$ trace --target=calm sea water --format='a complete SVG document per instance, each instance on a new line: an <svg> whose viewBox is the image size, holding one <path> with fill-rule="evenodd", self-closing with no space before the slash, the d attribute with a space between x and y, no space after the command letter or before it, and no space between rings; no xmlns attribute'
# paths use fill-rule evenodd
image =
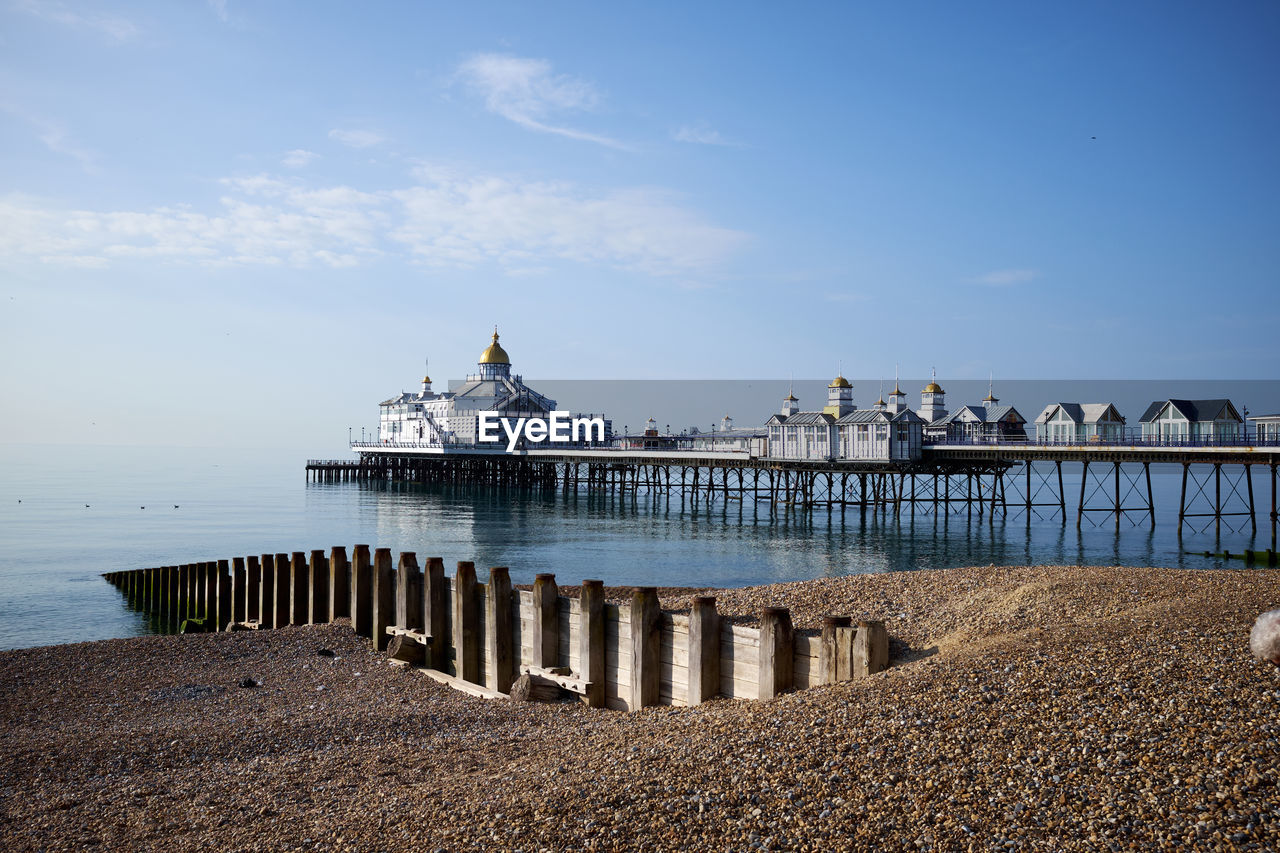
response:
<svg viewBox="0 0 1280 853"><path fill-rule="evenodd" d="M101 572L360 543L457 560L472 560L480 567L508 565L514 582L531 582L537 572L554 572L563 584L597 577L609 584L738 586L823 576L969 565L1044 563L1143 565L1214 568L1222 561L1186 553L1269 547L1270 531L1265 515L1270 486L1255 483L1260 516L1256 543L1244 519L1233 520L1243 531L1176 535L1178 470L1152 468L1159 525L1115 525L1100 517L1077 532L1073 505L1080 481L1067 476L1069 517L1016 514L997 520L965 513L908 515L780 511L722 502L693 504L678 498L521 496L496 491L370 484L306 483L303 455L260 451L159 448L6 446L0 454L0 649L138 635L150 628L100 576Z"/></svg>

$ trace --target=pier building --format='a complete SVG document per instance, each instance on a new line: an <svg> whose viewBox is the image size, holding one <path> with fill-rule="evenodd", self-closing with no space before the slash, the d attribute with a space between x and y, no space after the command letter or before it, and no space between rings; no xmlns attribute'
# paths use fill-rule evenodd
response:
<svg viewBox="0 0 1280 853"><path fill-rule="evenodd" d="M1121 440L1124 436L1126 420L1111 403L1070 403L1060 402L1048 405L1035 420L1036 440L1043 443L1066 444Z"/></svg>
<svg viewBox="0 0 1280 853"><path fill-rule="evenodd" d="M417 444L433 446L461 445L469 446L478 443L480 412L496 412L501 420L514 424L525 418L547 418L556 408L556 401L537 392L524 383L522 376L512 373L510 356L499 342L499 334L495 327L490 345L481 353L475 373L469 375L454 391L434 392L430 376L424 376L420 391L403 393L380 403L379 441L384 444ZM606 437L611 430L606 419Z"/></svg>
<svg viewBox="0 0 1280 853"><path fill-rule="evenodd" d="M841 374L828 385L828 403L821 412L800 412L798 401L791 392L784 400L781 410L766 422L768 456L776 459L828 461L882 461L895 460L910 461L919 459L923 440L924 420L904 406L897 413L889 412L888 405L878 402L874 409L858 410L852 399L852 385ZM901 393L895 386L895 393L900 399Z"/></svg>
<svg viewBox="0 0 1280 853"><path fill-rule="evenodd" d="M1206 443L1237 440L1243 437L1245 424L1244 420L1229 399L1210 399L1200 400L1169 399L1152 402L1140 420L1143 438L1178 441L1193 443L1202 442Z"/></svg>
<svg viewBox="0 0 1280 853"><path fill-rule="evenodd" d="M1025 441L1027 437L1025 428L1026 420L1013 406L1001 405L989 386L989 393L980 404L963 406L957 411L931 423L930 430L937 437L952 441Z"/></svg>
<svg viewBox="0 0 1280 853"><path fill-rule="evenodd" d="M1256 440L1260 443L1280 443L1280 413L1261 416L1251 416L1247 419L1254 422L1254 429Z"/></svg>

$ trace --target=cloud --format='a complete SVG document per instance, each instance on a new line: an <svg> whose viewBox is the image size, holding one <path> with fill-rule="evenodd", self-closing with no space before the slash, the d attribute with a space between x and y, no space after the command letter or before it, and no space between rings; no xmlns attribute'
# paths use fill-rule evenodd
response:
<svg viewBox="0 0 1280 853"><path fill-rule="evenodd" d="M84 14L68 9L65 4L51 0L18 0L14 4L14 8L44 20L66 26L93 29L117 41L123 42L133 38L139 33L139 29L129 20L117 16L90 13Z"/></svg>
<svg viewBox="0 0 1280 853"><path fill-rule="evenodd" d="M211 265L261 265L353 267L378 259L398 258L431 267L466 268L492 264L507 275L539 274L562 262L620 268L669 277L710 272L748 240L747 234L710 224L669 191L647 188L597 190L559 182L525 181L514 178L422 167L401 188L368 192L346 185L310 186L298 179L264 175L224 179L224 194L211 211L176 204L144 211L63 210L24 195L0 196L0 265L30 262L82 266L102 266L131 261Z"/></svg>
<svg viewBox="0 0 1280 853"><path fill-rule="evenodd" d="M321 156L319 154L303 149L294 149L286 152L281 162L285 166L292 169L302 169Z"/></svg>
<svg viewBox="0 0 1280 853"><path fill-rule="evenodd" d="M208 0L208 4L220 21L227 23L229 19L227 7L227 0Z"/></svg>
<svg viewBox="0 0 1280 853"><path fill-rule="evenodd" d="M327 134L330 138L344 145L355 148L365 148L377 145L385 141L384 137L376 133L365 130L355 130L333 129Z"/></svg>
<svg viewBox="0 0 1280 853"><path fill-rule="evenodd" d="M1031 282L1041 277L1041 272L1031 269L1005 269L989 272L971 279L975 283L998 287L1017 285Z"/></svg>
<svg viewBox="0 0 1280 853"><path fill-rule="evenodd" d="M671 138L676 141L698 144L721 146L738 146L738 143L726 139L717 131L711 128L704 122L700 122L694 125L684 125L671 133Z"/></svg>
<svg viewBox="0 0 1280 853"><path fill-rule="evenodd" d="M546 122L548 115L558 112L591 111L600 99L599 93L590 83L570 76L553 74L551 64L545 60L524 58L500 54L478 54L463 62L457 70L457 77L473 92L482 97L488 110L528 129L622 149L626 147L616 139Z"/></svg>

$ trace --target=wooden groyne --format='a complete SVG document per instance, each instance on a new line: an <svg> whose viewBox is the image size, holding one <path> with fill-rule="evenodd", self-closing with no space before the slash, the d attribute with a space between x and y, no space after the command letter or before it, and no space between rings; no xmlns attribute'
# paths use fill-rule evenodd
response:
<svg viewBox="0 0 1280 853"><path fill-rule="evenodd" d="M252 556L190 564L106 573L104 577L123 592L130 602L172 631L260 630L349 619L353 629L396 663L415 667L456 689L488 698L528 695L574 694L589 706L628 710L655 705L690 706L713 698L766 699L791 690L840 682L881 671L888 667L888 636L883 623L829 615L818 632L795 631L787 608L763 607L757 626L734 624L718 615L714 596L695 596L688 612L662 611L655 587L634 587L627 602L607 601L602 581L584 580L576 597L560 596L554 574L539 574L530 590L513 589L507 567L491 568L487 584L478 582L473 562L459 562L453 578L446 576L442 558L430 558L420 567L415 552L402 552L394 563L390 549L356 545L349 558L345 548Z"/></svg>

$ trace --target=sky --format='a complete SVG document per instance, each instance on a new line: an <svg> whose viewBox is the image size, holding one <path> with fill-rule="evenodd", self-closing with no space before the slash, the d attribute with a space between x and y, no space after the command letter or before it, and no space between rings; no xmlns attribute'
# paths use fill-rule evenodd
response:
<svg viewBox="0 0 1280 853"><path fill-rule="evenodd" d="M376 403L432 374L439 388L471 371L495 326L525 379L653 379L930 376L946 379L1272 379L1280 377L1280 86L1280 5L1259 3L733 3L105 2L0 0L0 442L342 447L348 425L376 422Z"/></svg>

